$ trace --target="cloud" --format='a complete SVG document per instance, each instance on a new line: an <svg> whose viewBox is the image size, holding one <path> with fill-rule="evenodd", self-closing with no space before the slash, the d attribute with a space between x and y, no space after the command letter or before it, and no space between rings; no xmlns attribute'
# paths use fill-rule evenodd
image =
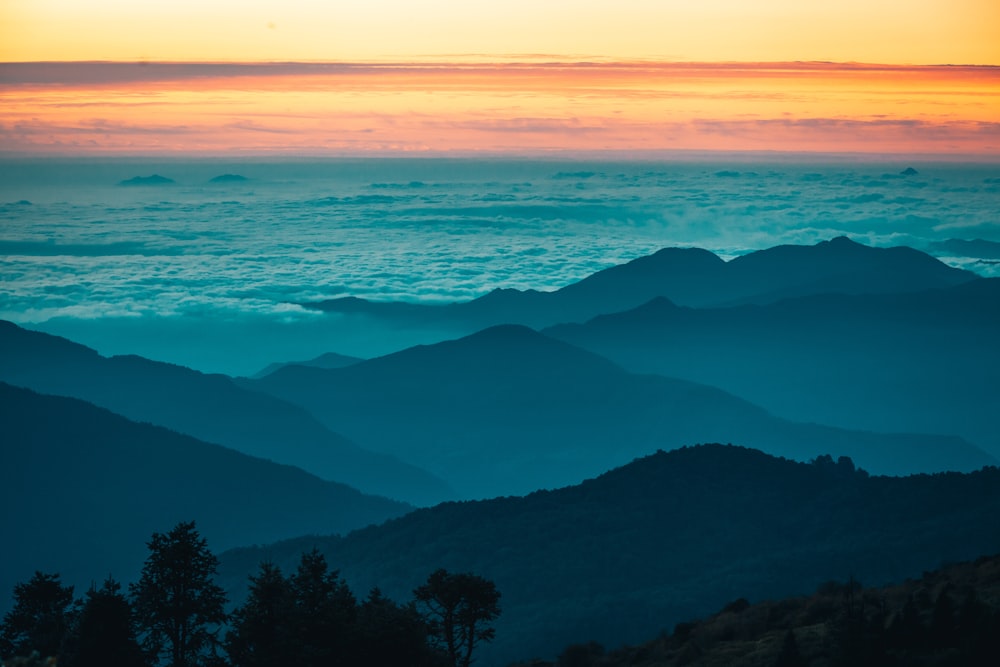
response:
<svg viewBox="0 0 1000 667"><path fill-rule="evenodd" d="M301 77L323 77L365 74L420 74L525 75L576 76L589 79L657 76L700 77L708 75L744 78L768 78L794 76L820 76L838 73L897 76L902 75L968 80L995 79L1000 73L1000 66L897 65L831 62L693 62L566 60L554 54L545 62L519 62L515 61L447 62L346 63L270 62L221 63L203 62L0 62L0 87L39 85L75 86L86 85L117 85L135 83L195 81L227 79Z"/></svg>
<svg viewBox="0 0 1000 667"><path fill-rule="evenodd" d="M31 152L211 153L372 154L423 152L438 154L542 154L597 151L758 150L1000 154L1000 129L991 112L1000 96L1000 67L925 67L827 63L511 62L492 63L441 63L0 63L0 122L5 150Z"/></svg>
<svg viewBox="0 0 1000 667"><path fill-rule="evenodd" d="M596 132L604 132L608 130L606 126L582 123L579 118L543 117L516 117L508 118L439 122L427 122L427 126L452 130L497 133L512 133L516 134L527 133L560 134L588 134Z"/></svg>
<svg viewBox="0 0 1000 667"><path fill-rule="evenodd" d="M145 243L129 242L64 244L57 243L51 239L45 242L25 241L7 241L0 239L0 255L12 256L16 255L46 257L70 256L75 257L102 257L135 255L140 256L157 256L182 254L182 250L175 248L163 248L159 249L150 247Z"/></svg>
<svg viewBox="0 0 1000 667"><path fill-rule="evenodd" d="M734 164L706 161L643 163L442 160L324 161L306 163L247 160L235 165L173 161L128 161L129 173L163 173L179 181L170 190L117 188L122 163L47 161L34 178L28 162L0 162L0 201L31 200L33 205L0 204L4 224L0 250L0 316L22 322L93 320L78 330L98 331L102 320L140 318L145 322L174 318L210 322L250 320L285 345L277 323L312 318L289 303L350 295L379 299L442 302L471 299L497 287L553 290L599 270L671 245L704 247L727 257L779 243L813 243L843 234L880 245L928 243L956 236L1000 241L996 212L996 166L914 163L920 176L904 179L885 178L912 164L823 161L799 156L799 162L776 160ZM253 179L253 189L234 194L202 186L212 176L235 169ZM996 264L969 267L986 275L1000 274ZM258 352L266 363L280 357L265 349ZM741 177L717 177L719 171L739 172ZM166 339L149 350L170 349ZM372 184L397 184L403 187L373 188ZM235 356L220 348L221 359ZM178 341L172 354L184 354Z"/></svg>

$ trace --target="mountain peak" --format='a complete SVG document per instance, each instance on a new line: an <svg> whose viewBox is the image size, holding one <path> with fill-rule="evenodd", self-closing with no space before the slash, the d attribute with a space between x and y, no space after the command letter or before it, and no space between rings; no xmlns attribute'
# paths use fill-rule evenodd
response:
<svg viewBox="0 0 1000 667"><path fill-rule="evenodd" d="M463 338L459 340L474 341L488 341L492 342L501 341L529 341L535 339L545 339L546 337L535 330L527 326L518 324L501 324L486 328Z"/></svg>

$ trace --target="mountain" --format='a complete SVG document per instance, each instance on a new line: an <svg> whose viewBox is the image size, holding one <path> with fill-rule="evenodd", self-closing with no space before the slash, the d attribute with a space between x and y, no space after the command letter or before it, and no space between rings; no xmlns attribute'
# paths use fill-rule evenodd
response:
<svg viewBox="0 0 1000 667"><path fill-rule="evenodd" d="M154 186L171 185L177 183L174 180L157 174L147 176L136 176L119 182L119 186Z"/></svg>
<svg viewBox="0 0 1000 667"><path fill-rule="evenodd" d="M521 326L507 325L487 329L462 339L413 348L343 368L328 370L298 366L286 367L262 379L243 384L302 406L321 421L377 450L431 471L446 480L464 499L522 493L574 483L654 450L710 441L736 442L800 460L826 453L850 456L872 471L895 474L953 469L971 471L996 460L957 438L914 435L879 435L784 421L743 400L709 386L661 376L630 374L606 359Z"/></svg>
<svg viewBox="0 0 1000 667"><path fill-rule="evenodd" d="M979 557L974 561L946 565L893 585L866 588L857 580L823 582L813 594L752 603L743 597L732 601L710 617L679 623L673 630L636 646L626 646L607 651L595 642L579 641L565 648L556 662L530 660L510 667L555 667L569 664L608 667L678 667L694 663L706 667L728 667L732 665L790 665L843 664L990 667L996 663L995 639L1000 635L1000 555ZM797 654L801 661L789 660Z"/></svg>
<svg viewBox="0 0 1000 667"><path fill-rule="evenodd" d="M946 433L956 434L1000 457L1000 433L996 428L996 406L1000 404L1000 347L1000 279L979 279L949 288L902 294L814 295L766 305L708 309L684 308L659 298L631 311L598 317L582 325L562 325L545 330L546 334L604 355L634 372L661 373L711 385L729 391L786 418L868 430Z"/></svg>
<svg viewBox="0 0 1000 667"><path fill-rule="evenodd" d="M226 174L222 174L214 177L209 180L210 183L217 184L244 183L250 181L247 177L237 174L232 174L228 173Z"/></svg>
<svg viewBox="0 0 1000 667"><path fill-rule="evenodd" d="M340 368L363 361L361 358L330 352L308 360L303 361L277 362L270 364L250 377L256 378L260 378L270 374L286 366L296 365L330 369L331 368Z"/></svg>
<svg viewBox="0 0 1000 667"><path fill-rule="evenodd" d="M264 543L306 534L341 532L404 514L412 507L383 498L364 495L345 485L324 481L296 468L259 459L148 424L139 424L77 399L47 396L0 382L0 507L0 538L4 545L4 567L0 569L0 610L8 606L14 582L27 581L35 570L57 571L81 593L89 583L111 575L124 580L134 579L146 557L144 546L153 532L167 531L180 521L197 520L199 530L216 551L240 545Z"/></svg>
<svg viewBox="0 0 1000 667"><path fill-rule="evenodd" d="M785 245L750 253L727 262L707 250L692 248L669 248L599 272L553 292L523 291L502 288L472 301L445 305L427 305L403 303L373 303L352 296L302 305L327 312L363 314L378 318L478 328L507 323L541 327L567 322L582 322L598 315L632 309L656 297L665 297L681 305L701 307L747 303L771 303L783 298L821 293L874 294L916 291L956 285L978 278L974 273L949 267L928 255L908 247L873 248L840 237L811 246Z"/></svg>
<svg viewBox="0 0 1000 667"><path fill-rule="evenodd" d="M0 320L0 380L41 392L80 398L132 419L156 424L252 455L300 467L322 478L347 483L363 491L420 504L430 504L453 496L451 490L440 480L426 472L385 455L368 451L330 430L300 408L273 397L242 388L224 375L208 375L183 367L132 356L103 357L91 349L62 338L27 330Z"/></svg>
<svg viewBox="0 0 1000 667"><path fill-rule="evenodd" d="M795 463L741 447L709 445L655 453L576 486L487 501L442 504L339 538L312 537L223 554L224 584L235 593L245 589L246 577L265 558L292 572L301 552L317 546L359 595L376 585L387 595L404 602L429 573L441 566L453 572L472 571L494 581L502 595L496 643L482 651L480 665L496 665L531 657L551 658L570 643L594 640L611 647L645 640L684 621L707 614L738 598L769 599L813 591L821 582L853 576L871 586L903 579L947 561L965 560L1000 551L1000 534L995 529L1000 503L1000 470L902 477L870 477L845 460L820 459L814 464Z"/></svg>

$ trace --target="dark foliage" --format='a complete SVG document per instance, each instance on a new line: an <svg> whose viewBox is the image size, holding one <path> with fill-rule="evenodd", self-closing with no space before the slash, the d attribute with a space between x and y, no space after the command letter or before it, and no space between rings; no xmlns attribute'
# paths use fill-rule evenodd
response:
<svg viewBox="0 0 1000 667"><path fill-rule="evenodd" d="M73 620L73 586L62 586L59 575L36 571L28 582L16 584L13 591L14 607L4 617L0 632L0 656L26 656L36 653L44 657L60 655L67 632Z"/></svg>
<svg viewBox="0 0 1000 667"><path fill-rule="evenodd" d="M427 582L414 590L414 595L418 603L426 609L431 631L439 646L445 650L453 667L469 667L476 646L493 640L497 632L490 624L500 615L499 594L494 583L471 573L450 573L443 569L438 569L428 576Z"/></svg>
<svg viewBox="0 0 1000 667"><path fill-rule="evenodd" d="M355 591L377 586L394 599L404 599L420 584L419 573L443 567L452 572L472 571L490 579L503 591L504 615L496 620L497 640L482 647L481 660L495 662L533 656L554 657L570 643L593 640L609 646L638 641L745 596L749 600L782 597L816 589L817 583L843 576L846 569L868 584L896 581L945 561L958 561L1000 551L1000 537L995 528L1000 508L1000 471L993 468L970 474L954 473L897 478L875 477L830 458L813 465L782 460L740 447L709 445L657 453L577 486L490 501L445 504L339 538L312 538L226 554L223 571L229 579L242 582L265 554L283 567L293 567L302 550L318 546Z"/></svg>
<svg viewBox="0 0 1000 667"><path fill-rule="evenodd" d="M138 641L129 601L121 592L121 585L109 577L99 589L94 587L87 591L79 616L68 637L66 654L59 664L65 667L146 667L149 663Z"/></svg>
<svg viewBox="0 0 1000 667"><path fill-rule="evenodd" d="M249 599L232 614L225 645L233 667L321 667L373 665L407 665L413 667L438 667L442 656L429 645L429 625L412 604L400 606L374 589L360 605L336 571L330 571L322 553L311 551L303 554L294 573L287 579L273 563L264 562L257 575L250 577Z"/></svg>
<svg viewBox="0 0 1000 667"><path fill-rule="evenodd" d="M749 604L736 613L729 604L712 616L681 624L672 635L664 634L646 643L603 652L595 643L569 645L555 663L537 660L519 664L515 667L679 667L687 664L702 667L729 667L735 664L751 667L847 667L983 667L996 664L996 638L1000 629L1000 556L992 556L926 573L919 579L877 589L865 589L857 581L823 583L813 595Z"/></svg>
<svg viewBox="0 0 1000 667"><path fill-rule="evenodd" d="M227 620L224 608L226 600L224 592L213 582L219 560L208 549L206 540L197 532L194 522L182 522L166 534L154 533L148 545L149 554L138 582L130 587L136 619L142 634L143 645L150 657L165 658L167 667L195 667L208 664L216 649L218 627Z"/></svg>
<svg viewBox="0 0 1000 667"><path fill-rule="evenodd" d="M232 663L238 667L281 667L286 664L294 646L294 632L290 624L294 607L292 592L288 581L277 566L269 562L263 562L257 574L251 576L247 600L232 613L230 619L230 630L226 633L225 647Z"/></svg>
<svg viewBox="0 0 1000 667"><path fill-rule="evenodd" d="M353 639L352 633L357 621L357 603L352 593L336 571L330 571L324 556L314 550L302 555L299 567L289 580L289 586L293 602L293 611L290 621L295 641L294 662L305 667L316 667L346 664L345 656L351 655Z"/></svg>

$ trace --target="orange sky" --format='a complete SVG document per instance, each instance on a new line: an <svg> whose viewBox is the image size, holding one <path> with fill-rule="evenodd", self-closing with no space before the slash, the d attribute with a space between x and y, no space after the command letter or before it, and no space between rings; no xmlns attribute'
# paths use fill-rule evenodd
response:
<svg viewBox="0 0 1000 667"><path fill-rule="evenodd" d="M358 154L408 152L439 153L558 153L580 151L758 150L1000 155L1000 4L994 0L818 1L744 0L575 2L367 0L363 3L295 0L133 2L122 0L4 0L0 6L0 150L9 153L254 153ZM887 64L880 67L852 65L859 62Z"/></svg>

